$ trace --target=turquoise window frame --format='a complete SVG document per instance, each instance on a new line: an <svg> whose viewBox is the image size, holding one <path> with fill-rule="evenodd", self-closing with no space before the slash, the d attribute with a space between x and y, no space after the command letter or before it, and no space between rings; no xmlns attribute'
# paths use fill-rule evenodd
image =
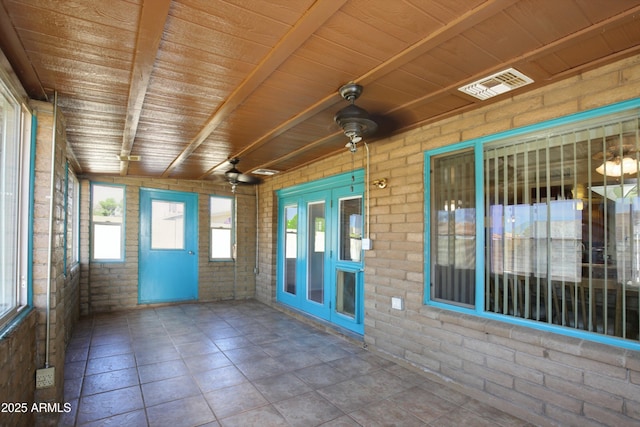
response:
<svg viewBox="0 0 640 427"><path fill-rule="evenodd" d="M484 311L485 285L484 271L485 267L485 222L483 182L484 176L483 148L484 144L535 132L543 132L560 127L566 127L575 123L640 108L640 97L630 100L549 120L535 124L521 127L430 150L424 152L424 180L425 186L424 207L425 217L424 240L425 255L424 260L424 304L430 306L456 312L528 327L540 330L637 351L640 350L640 343L606 335L585 331L490 312ZM476 291L475 308L463 307L438 301L431 300L431 259L430 255L431 241L431 159L435 156L452 153L467 149L473 149L475 158L476 242Z"/></svg>
<svg viewBox="0 0 640 427"><path fill-rule="evenodd" d="M126 211L127 213L126 200L127 196L126 185L122 184L118 184L101 182L91 182L90 186L90 252L91 262L96 263L121 263L125 261L126 257ZM94 222L93 218L94 186L102 186L107 187L122 188L123 192L123 212L121 228L121 249L120 258L107 259L101 258L95 258L93 248L95 236L94 235Z"/></svg>

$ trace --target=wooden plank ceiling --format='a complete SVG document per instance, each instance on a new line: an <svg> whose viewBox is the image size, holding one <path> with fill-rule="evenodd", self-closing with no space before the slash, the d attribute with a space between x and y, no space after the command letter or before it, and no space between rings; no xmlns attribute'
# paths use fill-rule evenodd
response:
<svg viewBox="0 0 640 427"><path fill-rule="evenodd" d="M337 90L351 80L365 87L356 104L393 125L365 138L372 143L390 135L544 85L598 66L640 53L640 1L624 0L401 0L75 0L0 0L0 46L32 98L53 101L55 95L67 122L67 133L80 173L195 179L217 179L230 167L227 158L240 157L239 169L248 173L257 168L287 171L344 149L347 139L332 119L336 111L348 105ZM457 90L460 86L510 67L532 78L534 83L483 102ZM126 160L132 156L141 156L139 161Z"/></svg>

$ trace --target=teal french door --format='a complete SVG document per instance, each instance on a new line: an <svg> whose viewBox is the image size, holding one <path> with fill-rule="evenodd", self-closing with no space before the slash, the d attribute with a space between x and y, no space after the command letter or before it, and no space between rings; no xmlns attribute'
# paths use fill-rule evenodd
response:
<svg viewBox="0 0 640 427"><path fill-rule="evenodd" d="M362 228L363 224L363 193L362 172L359 171L279 191L279 227L278 242L277 297L278 301L360 334L364 333L363 316L364 297L363 290Z"/></svg>
<svg viewBox="0 0 640 427"><path fill-rule="evenodd" d="M154 303L196 300L198 296L198 258L197 254L198 244L198 194L190 193L142 188L140 192L139 281L139 303Z"/></svg>

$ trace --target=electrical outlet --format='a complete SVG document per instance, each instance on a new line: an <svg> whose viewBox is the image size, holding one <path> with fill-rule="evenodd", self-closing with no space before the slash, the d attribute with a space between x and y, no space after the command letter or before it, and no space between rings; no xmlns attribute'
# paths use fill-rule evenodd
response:
<svg viewBox="0 0 640 427"><path fill-rule="evenodd" d="M399 297L392 297L391 299L392 305L392 309L399 310L404 310L404 308L403 299Z"/></svg>
<svg viewBox="0 0 640 427"><path fill-rule="evenodd" d="M36 370L36 388L39 389L51 387L55 385L55 367L50 367Z"/></svg>

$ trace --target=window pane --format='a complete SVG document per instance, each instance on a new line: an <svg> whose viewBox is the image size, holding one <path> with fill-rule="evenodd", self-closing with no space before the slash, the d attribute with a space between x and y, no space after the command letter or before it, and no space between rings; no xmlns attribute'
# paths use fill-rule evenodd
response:
<svg viewBox="0 0 640 427"><path fill-rule="evenodd" d="M100 260L121 260L124 256L124 235L123 231L125 206L124 201L124 187L120 186L114 186L93 184L91 188L92 202L93 244L93 259Z"/></svg>
<svg viewBox="0 0 640 427"><path fill-rule="evenodd" d="M94 233L93 237L94 241L93 253L95 259L102 259L109 260L120 259L121 255L121 224L94 224Z"/></svg>
<svg viewBox="0 0 640 427"><path fill-rule="evenodd" d="M220 197L212 196L210 199L210 233L211 237L210 244L210 259L231 259L233 256L233 235L232 231L233 227L233 199L228 197Z"/></svg>
<svg viewBox="0 0 640 427"><path fill-rule="evenodd" d="M341 199L339 203L340 210L339 214L340 218L339 243L340 255L340 260L346 260L359 262L361 260L362 242L362 200L360 196L359 198Z"/></svg>
<svg viewBox="0 0 640 427"><path fill-rule="evenodd" d="M296 281L297 255L298 220L298 211L297 206L287 206L285 209L285 246L284 250L285 254L284 279L284 284L283 284L285 292L296 295Z"/></svg>
<svg viewBox="0 0 640 427"><path fill-rule="evenodd" d="M325 240L325 202L308 203L308 237L307 260L308 264L307 269L307 299L315 302L322 303L324 295L324 272Z"/></svg>
<svg viewBox="0 0 640 427"><path fill-rule="evenodd" d="M431 182L432 200L431 212L432 210L431 287L431 299L442 300L460 305L473 306L475 301L475 253L476 247L475 228L475 199L474 156L472 151L432 158L432 167L433 177Z"/></svg>
<svg viewBox="0 0 640 427"><path fill-rule="evenodd" d="M354 318L355 316L356 288L356 273L347 271L337 270L336 297L336 311L341 314Z"/></svg>
<svg viewBox="0 0 640 427"><path fill-rule="evenodd" d="M231 239L231 229L219 229L211 228L211 258L216 259L218 258L223 259L221 258L227 259L232 258L231 247L228 243Z"/></svg>
<svg viewBox="0 0 640 427"><path fill-rule="evenodd" d="M79 262L80 252L80 184L78 180L74 175L73 180L73 202L72 235L72 242L71 246L72 250L72 262L75 263Z"/></svg>
<svg viewBox="0 0 640 427"><path fill-rule="evenodd" d="M20 188L19 190L20 164L19 157L18 120L17 105L3 93L0 96L0 235L3 243L0 249L0 319L14 309L17 304L17 288L19 279L18 264L18 255L20 239L19 234L19 217L18 212ZM5 86L0 86L3 91Z"/></svg>
<svg viewBox="0 0 640 427"><path fill-rule="evenodd" d="M170 249L179 250L184 249L185 245L184 203L180 202L172 202L153 200L151 204L151 249Z"/></svg>
<svg viewBox="0 0 640 427"><path fill-rule="evenodd" d="M549 136L519 137L513 140L487 145L484 151L484 185L487 217L486 310L603 334L620 336L637 340L640 322L638 315L638 292L640 281L640 204L637 188L638 154L640 150L639 125L637 117L614 117L608 122L578 123L571 129L560 129Z"/></svg>

